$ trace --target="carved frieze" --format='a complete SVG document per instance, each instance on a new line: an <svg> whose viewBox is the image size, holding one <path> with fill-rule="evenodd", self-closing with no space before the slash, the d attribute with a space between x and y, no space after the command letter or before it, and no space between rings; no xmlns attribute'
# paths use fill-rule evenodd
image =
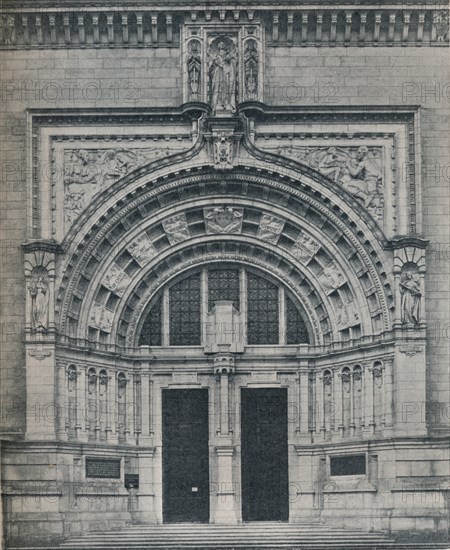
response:
<svg viewBox="0 0 450 550"><path fill-rule="evenodd" d="M163 227L167 237L171 245L174 245L187 239L190 238L190 233L185 214L180 214L163 221Z"/></svg>
<svg viewBox="0 0 450 550"><path fill-rule="evenodd" d="M257 237L264 241L272 243L277 244L279 238L284 227L284 220L278 218L272 215L268 214L262 214L259 225L258 230Z"/></svg>
<svg viewBox="0 0 450 550"><path fill-rule="evenodd" d="M215 207L213 208L208 208L204 209L204 215L207 234L232 234L241 233L242 228L243 210L242 208L225 207Z"/></svg>

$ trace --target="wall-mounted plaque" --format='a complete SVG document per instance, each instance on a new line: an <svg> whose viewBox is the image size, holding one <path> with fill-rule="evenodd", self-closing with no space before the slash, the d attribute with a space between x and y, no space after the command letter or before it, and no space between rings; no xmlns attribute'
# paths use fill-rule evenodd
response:
<svg viewBox="0 0 450 550"><path fill-rule="evenodd" d="M90 458L86 458L86 478L103 478L120 479L120 459L106 459Z"/></svg>

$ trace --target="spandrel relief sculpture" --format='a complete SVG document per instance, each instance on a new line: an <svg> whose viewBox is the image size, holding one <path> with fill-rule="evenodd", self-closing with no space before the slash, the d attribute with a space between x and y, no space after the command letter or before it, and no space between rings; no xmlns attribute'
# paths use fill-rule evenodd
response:
<svg viewBox="0 0 450 550"><path fill-rule="evenodd" d="M381 147L354 146L336 147L338 146L319 147L298 146L294 144L264 147L280 155L289 157L318 171L340 185L354 197L380 224L383 220L384 214L384 173Z"/></svg>
<svg viewBox="0 0 450 550"><path fill-rule="evenodd" d="M234 113L236 109L237 77L237 56L236 47L232 39L228 37L222 36L213 40L210 45L208 51L208 58L209 96L210 102L214 115L225 113Z"/></svg>
<svg viewBox="0 0 450 550"><path fill-rule="evenodd" d="M158 147L135 149L72 149L64 151L64 174L63 178L65 196L64 200L65 222L65 229L69 229L75 220L86 208L96 195L108 188L122 177L136 169L154 160L168 156L186 147L182 142Z"/></svg>

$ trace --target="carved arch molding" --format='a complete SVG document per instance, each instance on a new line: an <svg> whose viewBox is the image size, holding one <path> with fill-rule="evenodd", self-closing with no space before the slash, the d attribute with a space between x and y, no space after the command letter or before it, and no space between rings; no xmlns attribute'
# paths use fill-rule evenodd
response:
<svg viewBox="0 0 450 550"><path fill-rule="evenodd" d="M323 151L340 158L338 165L364 150L388 147L390 142L402 143L400 150L383 149L382 158L411 158L414 166L414 113L344 113L340 116L341 132L333 114L334 136L324 125L332 113L272 113L257 105L215 128L213 120L205 118L205 109L197 107L191 111L181 109L169 115L155 112L142 115L53 115L32 115L33 147L40 161L30 173L31 217L30 238L61 242L61 254L57 255L55 282L55 327L62 340L86 341L95 330L100 342L126 348L136 346L139 326L153 295L168 281L193 267L212 262L235 262L265 270L293 291L304 308L316 346L390 333L398 316L395 272L397 232L407 233L416 219L417 201L404 204L407 216L399 220L392 210L389 215L396 223L375 217L365 202L353 194L330 172ZM404 183L390 179L389 190L397 201L418 196L418 184L410 170ZM311 124L324 128L318 153L309 158L295 140L318 140L311 132ZM224 141L229 144L225 161L216 158ZM336 155L333 139L347 140ZM43 177L46 162L53 166L50 177ZM391 163L382 173L387 182ZM375 127L384 134L377 137Z"/></svg>

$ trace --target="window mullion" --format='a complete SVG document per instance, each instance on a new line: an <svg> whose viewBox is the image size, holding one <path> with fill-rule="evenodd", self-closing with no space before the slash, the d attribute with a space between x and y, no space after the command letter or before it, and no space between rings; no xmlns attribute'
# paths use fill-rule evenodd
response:
<svg viewBox="0 0 450 550"><path fill-rule="evenodd" d="M200 318L201 324L201 333L202 345L205 345L207 341L206 333L208 318L208 283L207 270L203 269L201 273L200 287L201 299L201 314Z"/></svg>
<svg viewBox="0 0 450 550"><path fill-rule="evenodd" d="M247 274L245 268L241 266L240 273L240 315L242 331L242 340L244 345L247 345L247 329L248 323L247 300Z"/></svg>
<svg viewBox="0 0 450 550"><path fill-rule="evenodd" d="M286 315L285 296L285 292L284 287L280 286L278 290L279 290L279 345L286 345Z"/></svg>
<svg viewBox="0 0 450 550"><path fill-rule="evenodd" d="M169 288L166 286L163 291L162 306L162 346L169 346L170 339L169 338Z"/></svg>

